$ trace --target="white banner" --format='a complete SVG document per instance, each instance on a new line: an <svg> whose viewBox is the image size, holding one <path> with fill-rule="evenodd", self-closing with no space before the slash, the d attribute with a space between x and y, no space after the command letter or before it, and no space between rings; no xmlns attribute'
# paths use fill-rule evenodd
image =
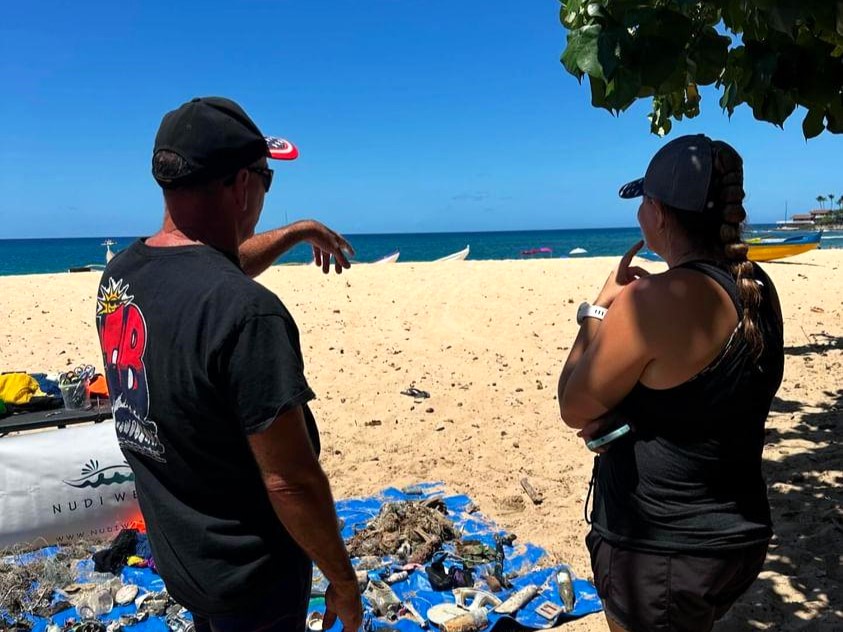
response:
<svg viewBox="0 0 843 632"><path fill-rule="evenodd" d="M134 477L118 446L113 420L91 425L83 425L0 438L0 547L34 541L41 538L52 544L100 536L109 539L125 528L137 525L141 519L135 490Z"/></svg>

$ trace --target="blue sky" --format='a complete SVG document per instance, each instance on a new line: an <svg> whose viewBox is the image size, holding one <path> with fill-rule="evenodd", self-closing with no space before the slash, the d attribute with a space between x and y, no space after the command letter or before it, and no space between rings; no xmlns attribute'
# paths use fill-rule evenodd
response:
<svg viewBox="0 0 843 632"><path fill-rule="evenodd" d="M293 163L276 163L276 184L267 199L260 229L305 217L315 217L346 233L574 228L634 225L636 204L616 198L619 184L642 174L650 157L663 141L649 134L644 101L617 118L591 107L589 91L564 71L558 60L566 42L556 0L507 1L449 0L280 0L177 2L139 1L6 2L0 27L0 75L3 79L0 119L0 238L150 234L161 224L161 194L148 172L152 143L162 114L194 96L223 95L241 102L265 133L286 136L298 144L302 157ZM744 155L750 220L761 223L781 218L787 201L791 214L814 206L817 194L843 194L843 137L827 135L807 142L801 136L799 111L782 130L754 120L746 108L730 120L718 108L716 94L705 91L702 116L675 126L673 134L704 132L732 143Z"/></svg>

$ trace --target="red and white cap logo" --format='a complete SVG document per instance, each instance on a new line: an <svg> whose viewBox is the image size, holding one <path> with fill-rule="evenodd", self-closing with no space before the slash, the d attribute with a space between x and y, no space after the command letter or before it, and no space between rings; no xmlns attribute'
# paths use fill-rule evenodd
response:
<svg viewBox="0 0 843 632"><path fill-rule="evenodd" d="M277 160L295 160L298 156L298 149L288 140L278 137L265 137L268 148L267 156Z"/></svg>

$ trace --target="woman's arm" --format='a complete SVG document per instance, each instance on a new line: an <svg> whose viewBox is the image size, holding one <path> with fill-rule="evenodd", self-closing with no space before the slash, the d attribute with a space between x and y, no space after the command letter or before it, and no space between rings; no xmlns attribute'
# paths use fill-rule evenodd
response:
<svg viewBox="0 0 843 632"><path fill-rule="evenodd" d="M603 321L593 318L586 318L581 325L559 378L557 390L558 400L560 404L560 410L563 398L569 379L581 360L591 342L595 337ZM597 305L604 307L598 303L593 303Z"/></svg>
<svg viewBox="0 0 843 632"><path fill-rule="evenodd" d="M639 241L624 255L618 267L609 277L595 302L599 306L611 308L603 321L587 317L582 324L559 378L558 397L563 420L572 427L581 428L606 413L632 388L649 360L643 364L626 391L618 397L610 393L609 401L617 399L608 406L602 404L603 394L589 391L597 383L602 383L599 374L596 381L587 379L594 370L595 344L600 344L604 348L609 348L609 353L635 353L634 347L625 343L624 339L629 335L628 322L632 316L630 311L634 309L633 290L635 281L648 275L647 271L631 265L632 259L644 243ZM612 350L613 342L620 345L621 350ZM626 299L620 300L624 294L630 295ZM617 359L625 362L620 354ZM632 318L633 323L639 319Z"/></svg>
<svg viewBox="0 0 843 632"><path fill-rule="evenodd" d="M560 389L560 412L565 423L573 428L580 429L603 416L618 405L632 389L649 363L654 358L647 327L643 325L649 311L646 305L652 292L650 280L643 280L631 286L617 297L603 321L587 327L597 330L592 335L589 330L581 331L578 340L581 344L578 357L569 358L562 376L565 380Z"/></svg>

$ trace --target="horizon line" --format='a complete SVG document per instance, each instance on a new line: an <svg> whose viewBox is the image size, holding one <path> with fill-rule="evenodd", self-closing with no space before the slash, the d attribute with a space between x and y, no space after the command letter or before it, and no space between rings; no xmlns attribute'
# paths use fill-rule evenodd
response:
<svg viewBox="0 0 843 632"><path fill-rule="evenodd" d="M567 228L504 229L492 230L430 231L418 232L414 231L400 232L356 232L340 233L346 236L386 236L409 235L445 235L478 234L513 233L536 232L585 231L636 229L640 226L614 226ZM137 239L142 235L95 236L37 237L0 237L0 241L21 241L77 239ZM746 227L759 226L775 226L776 222L760 222L756 224L748 223Z"/></svg>

